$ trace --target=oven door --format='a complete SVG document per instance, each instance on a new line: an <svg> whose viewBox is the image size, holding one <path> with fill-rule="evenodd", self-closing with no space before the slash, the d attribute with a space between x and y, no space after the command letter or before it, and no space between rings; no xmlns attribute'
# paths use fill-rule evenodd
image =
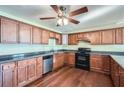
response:
<svg viewBox="0 0 124 93"><path fill-rule="evenodd" d="M85 70L89 70L90 68L90 64L89 59L90 61L89 56L89 54L77 53L76 54L76 59L75 64L76 68L80 68Z"/></svg>

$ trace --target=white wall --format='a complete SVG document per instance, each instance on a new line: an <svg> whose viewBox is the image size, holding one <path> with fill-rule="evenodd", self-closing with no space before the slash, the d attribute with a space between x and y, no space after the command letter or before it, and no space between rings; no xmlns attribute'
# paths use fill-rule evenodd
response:
<svg viewBox="0 0 124 93"><path fill-rule="evenodd" d="M87 47L92 49L90 50L99 51L113 51L124 52L124 45L91 45L90 43L86 43L86 42L81 41L77 44L79 45L65 45L64 47L67 49L75 49L75 50L79 48L80 47Z"/></svg>
<svg viewBox="0 0 124 93"><path fill-rule="evenodd" d="M5 55L12 54L21 53L32 52L41 51L45 51L53 49L58 50L58 49L62 49L64 47L61 45L56 45L55 42L56 44L55 39L49 39L49 44L47 45L37 45L23 44L0 44L0 55Z"/></svg>

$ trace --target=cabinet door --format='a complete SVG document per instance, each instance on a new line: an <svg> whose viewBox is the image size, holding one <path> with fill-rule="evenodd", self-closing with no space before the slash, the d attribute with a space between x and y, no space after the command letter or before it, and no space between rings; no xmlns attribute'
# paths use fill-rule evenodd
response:
<svg viewBox="0 0 124 93"><path fill-rule="evenodd" d="M120 80L120 87L124 87L124 69L123 68L119 66L119 70Z"/></svg>
<svg viewBox="0 0 124 93"><path fill-rule="evenodd" d="M122 42L124 45L124 28L122 28Z"/></svg>
<svg viewBox="0 0 124 93"><path fill-rule="evenodd" d="M19 42L21 43L25 43L30 44L31 42L31 35L32 27L28 25L21 23L20 22L19 29Z"/></svg>
<svg viewBox="0 0 124 93"><path fill-rule="evenodd" d="M56 38L56 33L54 32L50 32L49 35L50 38Z"/></svg>
<svg viewBox="0 0 124 93"><path fill-rule="evenodd" d="M3 87L13 87L17 86L17 75L16 64L17 63L14 62L10 63L2 64L2 73L3 81L2 79L3 83Z"/></svg>
<svg viewBox="0 0 124 93"><path fill-rule="evenodd" d="M122 28L117 28L115 34L115 43L118 44L122 44Z"/></svg>
<svg viewBox="0 0 124 93"><path fill-rule="evenodd" d="M98 30L98 32L91 32L90 40L91 44L97 45L95 44L101 44L101 34Z"/></svg>
<svg viewBox="0 0 124 93"><path fill-rule="evenodd" d="M53 60L53 70L55 70L62 67L64 64L64 54L62 53L56 53L55 55L54 53Z"/></svg>
<svg viewBox="0 0 124 93"><path fill-rule="evenodd" d="M102 31L101 34L102 40L102 44L115 44L115 30L108 30L106 31Z"/></svg>
<svg viewBox="0 0 124 93"><path fill-rule="evenodd" d="M28 64L27 73L28 71L28 80L31 81L35 79L36 77L36 59L35 58L27 60Z"/></svg>
<svg viewBox="0 0 124 93"><path fill-rule="evenodd" d="M42 33L40 29L39 28L33 27L32 35L33 43L34 44L41 44L41 40L42 42L41 38L42 40L41 35Z"/></svg>
<svg viewBox="0 0 124 93"><path fill-rule="evenodd" d="M37 77L41 77L42 75L42 68L43 58L41 57L39 57L35 60L37 60L36 63L36 73Z"/></svg>
<svg viewBox="0 0 124 93"><path fill-rule="evenodd" d="M0 63L0 87L2 87L2 67Z"/></svg>
<svg viewBox="0 0 124 93"><path fill-rule="evenodd" d="M90 58L90 66L92 71L100 72L101 73L110 74L110 61L109 56L105 55L98 55L92 54Z"/></svg>
<svg viewBox="0 0 124 93"><path fill-rule="evenodd" d="M1 42L4 43L17 43L18 41L17 36L19 35L17 34L18 28L18 22L11 20L7 19L3 19L2 17L1 22Z"/></svg>
<svg viewBox="0 0 124 93"><path fill-rule="evenodd" d="M76 65L75 64L75 53L71 52L66 54L67 55L67 59L66 64L72 66Z"/></svg>
<svg viewBox="0 0 124 93"><path fill-rule="evenodd" d="M57 38L56 43L56 44L60 44L58 45L62 44L62 38L61 34L56 34L56 40Z"/></svg>
<svg viewBox="0 0 124 93"><path fill-rule="evenodd" d="M25 86L23 85L27 84L27 60L21 60L23 61L18 61L18 86Z"/></svg>
<svg viewBox="0 0 124 93"><path fill-rule="evenodd" d="M42 30L42 43L44 44L48 44L49 40L49 32L45 30Z"/></svg>
<svg viewBox="0 0 124 93"><path fill-rule="evenodd" d="M68 36L68 41L69 45L76 45L77 43L77 34L71 34L69 35Z"/></svg>
<svg viewBox="0 0 124 93"><path fill-rule="evenodd" d="M119 85L119 66L112 58L111 61L111 71L110 69L111 73L111 77L113 81L114 86L118 87Z"/></svg>

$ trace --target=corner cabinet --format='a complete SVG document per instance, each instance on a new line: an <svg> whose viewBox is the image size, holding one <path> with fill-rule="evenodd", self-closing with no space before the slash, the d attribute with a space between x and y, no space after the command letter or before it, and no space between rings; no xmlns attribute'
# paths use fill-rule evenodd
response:
<svg viewBox="0 0 124 93"><path fill-rule="evenodd" d="M32 39L31 41L32 36L31 38L32 32L32 26L22 23L20 23L19 26L19 43L25 43L23 44L27 43L25 44L31 44L32 42L31 43Z"/></svg>
<svg viewBox="0 0 124 93"><path fill-rule="evenodd" d="M2 18L0 19L0 23L1 27L0 25L1 29L0 32L1 30L0 34L1 32L1 43L18 43L18 22L13 20L7 19L8 18L4 19L6 18Z"/></svg>

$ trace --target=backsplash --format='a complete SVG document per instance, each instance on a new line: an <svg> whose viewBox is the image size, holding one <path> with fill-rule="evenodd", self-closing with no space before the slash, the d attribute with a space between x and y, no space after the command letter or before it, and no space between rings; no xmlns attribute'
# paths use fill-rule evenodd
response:
<svg viewBox="0 0 124 93"><path fill-rule="evenodd" d="M124 45L91 45L90 43L86 43L86 42L81 41L77 44L79 45L65 45L65 49L75 49L75 50L79 48L80 47L84 47L91 48L91 50L96 51L111 51L120 52L124 52Z"/></svg>
<svg viewBox="0 0 124 93"><path fill-rule="evenodd" d="M0 44L0 55L6 55L10 54L23 53L30 52L43 51L47 51L52 49L56 50L61 49L63 49L63 46L61 45L56 45L56 43L55 39L49 39L49 44L47 45L37 45L23 44Z"/></svg>

